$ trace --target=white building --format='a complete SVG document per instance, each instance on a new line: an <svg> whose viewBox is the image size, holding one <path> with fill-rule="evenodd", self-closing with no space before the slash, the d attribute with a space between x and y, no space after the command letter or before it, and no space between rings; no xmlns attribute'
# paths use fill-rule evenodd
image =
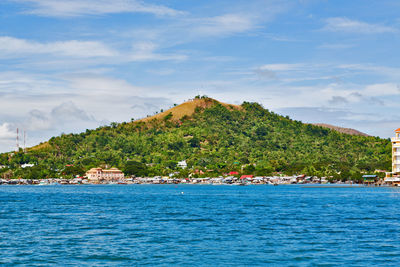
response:
<svg viewBox="0 0 400 267"><path fill-rule="evenodd" d="M400 128L395 131L395 137L394 137L391 139L392 143L392 173L395 174L400 174Z"/></svg>
<svg viewBox="0 0 400 267"><path fill-rule="evenodd" d="M27 168L28 167L29 168L34 166L34 164L26 163L24 164L23 165L22 163L21 168Z"/></svg>
<svg viewBox="0 0 400 267"><path fill-rule="evenodd" d="M185 160L178 162L177 166L183 169L186 169L187 167L187 165L186 160Z"/></svg>

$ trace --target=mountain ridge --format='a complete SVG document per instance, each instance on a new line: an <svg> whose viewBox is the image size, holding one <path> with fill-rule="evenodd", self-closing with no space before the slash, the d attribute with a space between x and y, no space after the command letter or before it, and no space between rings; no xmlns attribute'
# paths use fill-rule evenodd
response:
<svg viewBox="0 0 400 267"><path fill-rule="evenodd" d="M328 128L304 123L277 114L264 108L258 103L243 102L240 106L223 103L207 97L199 97L150 117L131 122L115 123L77 134L62 134L24 152L0 154L0 165L9 166L0 170L0 174L9 171L13 177L56 177L62 175L81 174L93 167L118 167L128 174L145 175L167 175L172 172L181 177L186 177L191 173L196 176L196 170L201 170L208 175L218 175L232 171L248 174L265 175L278 172L288 174L299 173L322 176L340 176L344 179L351 177L360 177L361 172L370 172L376 169L389 169L391 165L391 145L388 140L375 137L345 134ZM129 162L135 162L136 166L140 166L140 172L129 172ZM177 167L177 162L186 160L188 168L183 170ZM23 163L35 163L35 167L25 169L20 167Z"/></svg>
<svg viewBox="0 0 400 267"><path fill-rule="evenodd" d="M323 123L312 123L312 125L319 126L331 129L337 131L341 133L352 135L369 136L371 136L367 134L352 128L349 128L337 126L329 124Z"/></svg>
<svg viewBox="0 0 400 267"><path fill-rule="evenodd" d="M215 103L221 104L232 109L236 109L240 110L243 108L239 105L229 104L210 98L206 98L196 97L198 98L191 99L173 107L167 110L157 114L136 120L135 122L148 122L155 119L161 119L171 113L172 115L171 119L176 121L180 120L184 116L190 116L194 113L196 108L200 107L205 108L209 107ZM311 123L311 125L319 126L340 132L341 133L352 135L371 136L355 129L351 128L342 127L325 123Z"/></svg>

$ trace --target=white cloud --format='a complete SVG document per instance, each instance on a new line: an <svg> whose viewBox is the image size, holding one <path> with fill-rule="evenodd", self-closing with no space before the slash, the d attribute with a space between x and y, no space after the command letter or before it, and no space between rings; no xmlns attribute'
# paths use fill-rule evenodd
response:
<svg viewBox="0 0 400 267"><path fill-rule="evenodd" d="M88 96L110 94L115 96L118 95L136 95L144 92L145 90L139 87L132 85L125 81L120 79L116 79L98 75L87 75L84 74L80 75L76 75L66 76L65 80L70 84L67 86L80 94Z"/></svg>
<svg viewBox="0 0 400 267"><path fill-rule="evenodd" d="M267 64L259 67L260 70L279 71L289 71L303 69L301 68L305 67L305 64Z"/></svg>
<svg viewBox="0 0 400 267"><path fill-rule="evenodd" d="M84 110L77 107L72 101L67 101L69 102L64 102L52 109L51 114L50 112L52 120L63 121L69 121L73 122L77 120L84 121L95 121L94 117L87 114Z"/></svg>
<svg viewBox="0 0 400 267"><path fill-rule="evenodd" d="M368 64L342 64L337 66L337 68L341 69L354 71L355 70L373 74L377 74L397 80L400 75L400 68L391 67L383 66Z"/></svg>
<svg viewBox="0 0 400 267"><path fill-rule="evenodd" d="M380 84L374 84L366 86L364 91L362 92L366 95L371 96L388 96L393 95L400 96L400 86L399 84L389 83L382 83Z"/></svg>
<svg viewBox="0 0 400 267"><path fill-rule="evenodd" d="M127 59L131 61L160 61L173 60L180 61L188 59L186 55L172 54L161 54L156 52L157 46L155 43L151 42L138 42L133 45L132 53L128 57Z"/></svg>
<svg viewBox="0 0 400 267"><path fill-rule="evenodd" d="M305 81L328 80L334 80L336 79L333 74L332 69L334 66L330 64L324 64L302 63L279 63L275 64L266 64L255 68L254 71L259 77L280 81L278 82L291 83ZM331 71L333 75L330 75Z"/></svg>
<svg viewBox="0 0 400 267"><path fill-rule="evenodd" d="M175 16L184 13L180 11L160 5L145 4L143 1L133 0L70 0L66 1L50 0L12 0L16 2L28 4L33 7L25 13L51 17L71 17L89 15L98 15L120 13L148 13L160 16Z"/></svg>
<svg viewBox="0 0 400 267"><path fill-rule="evenodd" d="M12 131L11 128L12 128L10 123L4 122L6 123L1 124L0 127L0 139L9 139L16 138L16 132Z"/></svg>
<svg viewBox="0 0 400 267"><path fill-rule="evenodd" d="M52 127L51 121L48 116L43 112L39 110L35 109L29 112L28 120L26 121L24 126L26 126L27 130L32 131L39 131L51 129Z"/></svg>
<svg viewBox="0 0 400 267"><path fill-rule="evenodd" d="M118 53L99 42L91 41L81 41L73 40L61 42L56 42L42 43L5 36L1 36L0 39L0 57L21 57L25 55L40 54L51 54L57 56L89 58L92 57L109 57L114 56Z"/></svg>
<svg viewBox="0 0 400 267"><path fill-rule="evenodd" d="M378 80L383 79L386 83L390 83L395 85L399 84L400 68L368 64L342 64L322 63L318 64L314 63L302 62L304 63L286 63L266 64L254 67L253 72L246 72L249 74L258 74L254 78L285 83L289 83L293 84L298 82L323 81L327 81L330 83L344 83L346 80L359 79L359 76L364 75Z"/></svg>
<svg viewBox="0 0 400 267"><path fill-rule="evenodd" d="M169 68L164 68L160 69L151 69L147 70L148 73L162 76L166 76L174 74L176 71L176 70Z"/></svg>
<svg viewBox="0 0 400 267"><path fill-rule="evenodd" d="M232 34L245 32L252 29L256 26L256 17L240 14L227 14L219 16L198 20L198 27L195 26L193 30L197 32L197 34L209 36L213 36L228 35Z"/></svg>
<svg viewBox="0 0 400 267"><path fill-rule="evenodd" d="M157 51L158 45L152 42L138 42L133 45L131 49L124 50L119 51L109 47L101 42L95 41L82 41L72 40L60 42L54 42L42 43L34 41L5 36L0 36L0 58L21 58L26 60L22 65L19 60L14 64L20 64L19 67L34 68L32 67L49 69L53 70L63 68L67 65L69 70L75 66L80 69L85 66L97 65L101 64L112 65L130 62L159 61L183 61L187 59L187 55L172 53L161 53ZM43 57L38 58L33 56L46 56L45 61Z"/></svg>
<svg viewBox="0 0 400 267"><path fill-rule="evenodd" d="M397 32L397 29L391 27L378 24L372 24L368 23L341 17L330 18L326 19L326 24L322 30L335 32L358 33L367 34L388 33Z"/></svg>

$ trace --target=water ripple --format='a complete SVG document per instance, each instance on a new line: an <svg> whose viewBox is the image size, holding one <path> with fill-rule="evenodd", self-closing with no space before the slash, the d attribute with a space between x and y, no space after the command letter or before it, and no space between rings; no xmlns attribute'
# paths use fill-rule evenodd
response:
<svg viewBox="0 0 400 267"><path fill-rule="evenodd" d="M248 186L244 187L175 185L116 186L60 186L56 187L18 186L0 186L0 246L1 250L0 265L15 265L46 266L53 265L72 266L87 265L94 266L169 265L222 266L230 265L239 266L336 266L340 265L349 266L381 265L398 266L400 262L400 215L396 204L400 197L400 190L389 188L305 188L297 186Z"/></svg>

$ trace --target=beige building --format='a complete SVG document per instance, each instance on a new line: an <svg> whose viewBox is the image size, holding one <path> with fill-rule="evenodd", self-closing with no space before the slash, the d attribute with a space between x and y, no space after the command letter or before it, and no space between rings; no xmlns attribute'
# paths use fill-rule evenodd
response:
<svg viewBox="0 0 400 267"><path fill-rule="evenodd" d="M123 172L116 168L107 169L97 168L93 168L86 172L86 175L89 181L97 182L106 181L116 181L120 180L124 178L124 176Z"/></svg>

